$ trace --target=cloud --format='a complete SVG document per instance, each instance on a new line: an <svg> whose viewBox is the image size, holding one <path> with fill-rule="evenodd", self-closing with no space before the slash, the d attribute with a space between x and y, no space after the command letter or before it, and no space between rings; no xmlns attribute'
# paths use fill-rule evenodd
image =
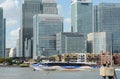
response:
<svg viewBox="0 0 120 79"><path fill-rule="evenodd" d="M6 25L7 26L9 27L16 26L18 22L19 21L15 20L9 19L11 20L7 20Z"/></svg>
<svg viewBox="0 0 120 79"><path fill-rule="evenodd" d="M19 36L19 29L21 28L16 28L18 29L13 30L10 32L10 36L13 37L18 38Z"/></svg>
<svg viewBox="0 0 120 79"><path fill-rule="evenodd" d="M20 0L5 0L0 3L0 7L3 7L4 13L4 17L8 19L8 18L11 19L9 18L15 19L19 19L20 12L20 8L19 3Z"/></svg>
<svg viewBox="0 0 120 79"><path fill-rule="evenodd" d="M0 7L3 7L3 10L4 18L6 18L6 30L7 28L6 32L7 36L6 37L6 47L11 47L9 48L14 47L15 47L16 43L16 39L18 39L19 33L19 28L20 22L19 24L20 18L20 4L21 0L0 0ZM16 28L18 29L13 29Z"/></svg>
<svg viewBox="0 0 120 79"><path fill-rule="evenodd" d="M9 38L8 39L6 42L7 43L6 48L15 48L16 42L16 40Z"/></svg>
<svg viewBox="0 0 120 79"><path fill-rule="evenodd" d="M0 3L2 3L6 0L0 0Z"/></svg>
<svg viewBox="0 0 120 79"><path fill-rule="evenodd" d="M16 42L19 36L19 29L21 28L18 28L13 30L10 32L10 34L8 38L7 36L6 45L7 43L6 47L9 48L14 48L16 44Z"/></svg>
<svg viewBox="0 0 120 79"><path fill-rule="evenodd" d="M18 8L18 0L6 0L3 2L1 2L0 7L2 7L6 10L9 10L13 8L14 6L14 8Z"/></svg>

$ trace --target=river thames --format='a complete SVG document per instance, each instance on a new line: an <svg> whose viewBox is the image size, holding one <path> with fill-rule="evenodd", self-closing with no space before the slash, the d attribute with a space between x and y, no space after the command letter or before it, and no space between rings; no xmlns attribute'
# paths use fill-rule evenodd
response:
<svg viewBox="0 0 120 79"><path fill-rule="evenodd" d="M101 77L99 75L99 71L98 69L94 70L75 71L33 71L33 69L31 68L26 68L12 67L0 67L0 79L101 79ZM117 79L120 79L120 71L115 73L117 73Z"/></svg>

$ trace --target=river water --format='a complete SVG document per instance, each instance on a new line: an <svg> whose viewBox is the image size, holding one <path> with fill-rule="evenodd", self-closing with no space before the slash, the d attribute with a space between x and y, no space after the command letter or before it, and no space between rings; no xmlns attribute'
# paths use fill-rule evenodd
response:
<svg viewBox="0 0 120 79"><path fill-rule="evenodd" d="M33 71L33 69L31 68L26 68L12 67L0 67L0 79L101 79L101 77L99 75L99 71L98 69L94 70L75 71ZM115 73L117 73L117 79L120 79L120 71Z"/></svg>

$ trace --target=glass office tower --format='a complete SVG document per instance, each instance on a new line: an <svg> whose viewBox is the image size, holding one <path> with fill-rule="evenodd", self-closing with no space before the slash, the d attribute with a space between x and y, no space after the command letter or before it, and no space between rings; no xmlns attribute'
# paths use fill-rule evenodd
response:
<svg viewBox="0 0 120 79"><path fill-rule="evenodd" d="M25 57L25 53L26 47L27 46L28 47L29 47L28 44L26 46L25 46L25 41L29 41L29 39L33 40L31 39L33 36L33 16L37 14L58 14L57 3L56 4L55 0L24 0L23 4L22 5L21 23L21 38L23 39L20 39L21 44L22 42L21 48L20 48L23 53L24 58ZM32 43L31 44L32 46Z"/></svg>
<svg viewBox="0 0 120 79"><path fill-rule="evenodd" d="M81 34L87 35L87 34L92 32L92 0L73 0L71 4L71 20L72 24L71 22L72 27L71 30L72 28L72 32L76 32L83 33Z"/></svg>
<svg viewBox="0 0 120 79"><path fill-rule="evenodd" d="M70 32L62 32L64 33L61 32L59 33L57 33L56 36L56 47L57 53L61 54L68 53L82 53L86 51L85 46L85 38L83 34Z"/></svg>
<svg viewBox="0 0 120 79"><path fill-rule="evenodd" d="M34 51L33 55L33 58L36 59L36 57L41 56L48 56L56 54L56 33L61 32L63 32L63 19L60 15L50 14L37 14L39 15L35 15L33 21L34 19L33 25L34 23L33 34L33 40L34 38L33 43L33 53Z"/></svg>
<svg viewBox="0 0 120 79"><path fill-rule="evenodd" d="M24 47L25 43L24 45L25 41L25 39L29 39L27 40L31 39L32 36L33 38L33 16L36 14L42 13L42 5L41 7L42 0L24 0L23 5L22 3L22 8L21 12L22 10L21 17L21 35L22 39L20 40L22 44L21 47L21 53L22 51L24 58L25 56L25 45Z"/></svg>
<svg viewBox="0 0 120 79"><path fill-rule="evenodd" d="M95 26L94 27L95 31L102 32L108 32L112 33L112 47L111 51L117 53L115 52L120 52L120 3L103 3L99 4L99 5L95 7L94 12L95 10Z"/></svg>
<svg viewBox="0 0 120 79"><path fill-rule="evenodd" d="M6 20L4 19L3 18L3 8L0 8L0 57L5 57L5 25L6 23L5 24Z"/></svg>
<svg viewBox="0 0 120 79"><path fill-rule="evenodd" d="M43 0L42 3L43 10L43 14L58 14L58 11L57 4L55 0Z"/></svg>
<svg viewBox="0 0 120 79"><path fill-rule="evenodd" d="M94 53L99 54L101 52L105 53L111 51L112 37L111 33L101 32L95 32L93 33L89 33L88 36L87 40L88 42L88 52L90 53Z"/></svg>

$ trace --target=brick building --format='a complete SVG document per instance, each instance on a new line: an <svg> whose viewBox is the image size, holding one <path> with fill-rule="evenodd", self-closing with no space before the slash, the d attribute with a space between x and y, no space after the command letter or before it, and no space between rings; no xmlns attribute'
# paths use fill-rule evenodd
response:
<svg viewBox="0 0 120 79"><path fill-rule="evenodd" d="M120 65L120 54L113 54L113 60L115 65Z"/></svg>

